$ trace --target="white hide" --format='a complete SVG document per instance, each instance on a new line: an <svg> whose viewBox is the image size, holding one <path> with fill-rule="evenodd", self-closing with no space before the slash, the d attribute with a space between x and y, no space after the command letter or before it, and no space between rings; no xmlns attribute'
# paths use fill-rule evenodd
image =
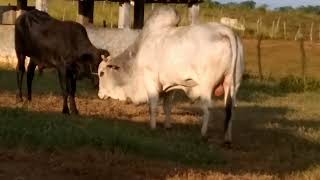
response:
<svg viewBox="0 0 320 180"><path fill-rule="evenodd" d="M169 8L160 8L150 16L136 42L121 55L105 61L100 64L99 73L104 75L100 76L99 91L99 97L103 99L110 97L114 99L125 100L129 98L135 103L139 103L149 101L150 107L150 124L153 129L156 125L155 121L157 101L161 92L176 89L183 89L189 98L194 99L200 97L204 113L202 131L202 135L206 134L209 116L209 109L211 106L211 97L215 88L219 85L223 86L225 94L225 101L228 94L235 104L236 93L238 89L244 69L243 53L243 49L241 41L233 32L230 28L218 23L199 24L197 25L177 27L180 19L176 11ZM231 141L231 136L226 139ZM231 129L227 132L231 135Z"/></svg>

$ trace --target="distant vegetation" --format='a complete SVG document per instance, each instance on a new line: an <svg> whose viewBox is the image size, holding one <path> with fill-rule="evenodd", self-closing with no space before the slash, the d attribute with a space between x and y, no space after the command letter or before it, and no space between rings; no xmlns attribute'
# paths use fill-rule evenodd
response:
<svg viewBox="0 0 320 180"><path fill-rule="evenodd" d="M246 25L246 31L241 35L251 38L255 36L258 18L262 20L262 31L265 37L270 38L272 31L272 26L274 26L274 32L271 38L284 39L284 26L286 26L286 31L287 39L294 39L296 33L300 25L301 27L301 31L306 37L310 35L311 27L313 22L313 32L314 39L320 39L320 6L303 6L295 8L287 6L274 9L270 9L267 5L258 5L253 1L244 1L240 3L231 2L223 4L216 1L206 0L200 5L200 16L201 22L215 21L219 21L221 17L225 16L240 19L238 20ZM103 25L103 21L104 19L109 27L116 27L118 19L118 3L117 3L99 1L95 3L95 24L101 26ZM53 16L59 19L70 20L76 20L77 16L77 1L53 0L49 0L49 13ZM188 25L188 10L186 5L182 4L169 4L177 9L182 17L181 25ZM16 5L16 0L0 0L0 5L5 5L9 4ZM151 11L152 7L150 4L147 4L145 10L145 17L147 17ZM35 0L29 0L29 5L34 5ZM159 4L154 4L153 8L161 5ZM130 11L133 15L133 10Z"/></svg>

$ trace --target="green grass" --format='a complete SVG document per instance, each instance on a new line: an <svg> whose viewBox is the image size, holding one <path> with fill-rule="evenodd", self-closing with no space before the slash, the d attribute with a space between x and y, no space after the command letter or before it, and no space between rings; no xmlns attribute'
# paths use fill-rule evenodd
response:
<svg viewBox="0 0 320 180"><path fill-rule="evenodd" d="M54 151L55 150L70 150L85 147L89 147L102 150L114 151L137 155L153 159L166 160L189 165L206 166L223 163L221 156L217 150L209 147L207 143L201 141L198 131L193 127L182 128L179 133L167 132L163 130L153 131L146 127L124 122L108 121L103 120L96 117L84 117L66 116L59 113L44 113L30 112L23 108L9 109L11 108L0 108L0 143L2 147L7 147L12 148L21 147Z"/></svg>
<svg viewBox="0 0 320 180"><path fill-rule="evenodd" d="M80 110L81 116L65 116L60 113L61 102L54 102L58 110L53 107L37 110L41 105L28 104L16 105L5 101L14 101L15 83L15 72L3 69L0 73L0 93L6 96L0 96L0 147L14 150L24 148L34 151L39 150L53 152L72 151L83 148L88 148L96 151L119 152L126 155L139 157L149 161L158 160L165 162L171 162L203 171L205 177L213 172L220 172L235 175L235 180L246 173L249 179L259 178L265 174L275 178L294 179L318 178L320 142L319 104L320 98L319 80L307 80L311 87L301 91L301 78L291 76L282 78L269 77L261 81L256 77L250 74L245 76L238 96L239 102L234 123L234 148L230 150L223 149L219 145L222 141L224 111L219 100L215 102L213 126L209 127L210 141L205 143L200 137L200 127L192 123L178 123L180 119L191 118L195 115L186 115L183 111L189 111L191 107L178 107L173 116L177 124L173 124L173 129L168 131L160 127L156 131L149 130L147 119L142 123L134 121L134 116L144 116L147 111L129 112L139 108L132 106L126 106L117 102L101 104L105 107L92 115L91 111L96 109L99 104L96 100L96 90L88 88L90 82L80 81L77 96L77 103L84 105L84 101L90 102L88 111ZM55 71L45 71L42 77L36 76L34 84L34 98L39 95L49 97L34 101L42 104L51 103L53 96L59 96L60 92ZM195 178L200 178L199 174Z"/></svg>

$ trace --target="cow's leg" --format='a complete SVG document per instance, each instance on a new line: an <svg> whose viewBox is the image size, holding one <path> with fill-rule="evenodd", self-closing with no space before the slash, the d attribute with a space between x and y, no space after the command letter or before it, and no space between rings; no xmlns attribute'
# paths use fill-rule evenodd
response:
<svg viewBox="0 0 320 180"><path fill-rule="evenodd" d="M63 108L62 113L67 114L69 114L68 101L68 93L66 85L67 83L66 70L65 68L61 68L59 69L58 70L59 82L61 87L63 99Z"/></svg>
<svg viewBox="0 0 320 180"><path fill-rule="evenodd" d="M154 94L149 96L149 102L150 100L149 104L150 120L150 125L151 129L156 129L156 121L158 110L158 100L159 98L157 94Z"/></svg>
<svg viewBox="0 0 320 180"><path fill-rule="evenodd" d="M33 61L31 57L29 64L28 63L27 74L27 86L28 96L28 100L31 101L32 89L32 81L33 79L36 66L36 65Z"/></svg>
<svg viewBox="0 0 320 180"><path fill-rule="evenodd" d="M17 87L16 100L17 102L21 102L23 101L22 96L22 83L25 70L25 60L26 56L22 54L17 52L17 56L18 60L16 68L17 76L17 85L18 89Z"/></svg>
<svg viewBox="0 0 320 180"><path fill-rule="evenodd" d="M230 146L232 141L232 116L234 108L233 107L233 101L229 91L228 90L228 88L224 88L227 89L226 93L227 91L228 93L226 94L225 97L225 113L224 130L224 141L225 145Z"/></svg>
<svg viewBox="0 0 320 180"><path fill-rule="evenodd" d="M201 108L203 112L202 122L201 135L204 137L208 136L207 135L208 124L209 122L211 110L212 102L210 96L208 97L201 97Z"/></svg>
<svg viewBox="0 0 320 180"><path fill-rule="evenodd" d="M173 104L174 92L175 91L170 91L172 92L165 93L163 101L163 110L165 114L165 120L164 125L166 129L172 128L171 127L171 112Z"/></svg>
<svg viewBox="0 0 320 180"><path fill-rule="evenodd" d="M67 85L66 83L68 93L69 95L70 109L72 114L79 114L78 110L77 109L75 100L76 86L76 79L75 75L72 71L68 71L67 76Z"/></svg>

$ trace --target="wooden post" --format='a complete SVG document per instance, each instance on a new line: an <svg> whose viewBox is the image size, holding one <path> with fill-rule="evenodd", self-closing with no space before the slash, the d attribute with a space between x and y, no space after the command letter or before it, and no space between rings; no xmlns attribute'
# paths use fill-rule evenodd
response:
<svg viewBox="0 0 320 180"><path fill-rule="evenodd" d="M319 25L319 42L320 40L320 23Z"/></svg>
<svg viewBox="0 0 320 180"><path fill-rule="evenodd" d="M294 39L295 39L296 42L300 37L301 35L302 37L301 28L301 24L299 24L299 27L296 34Z"/></svg>
<svg viewBox="0 0 320 180"><path fill-rule="evenodd" d="M261 18L258 18L256 26L256 35L259 36L257 35L261 34L262 20Z"/></svg>
<svg viewBox="0 0 320 180"><path fill-rule="evenodd" d="M319 25L319 42L320 40L320 23Z"/></svg>
<svg viewBox="0 0 320 180"><path fill-rule="evenodd" d="M110 23L110 28L113 28L113 3L111 3L110 7L109 5L110 13L110 21L109 19Z"/></svg>
<svg viewBox="0 0 320 180"><path fill-rule="evenodd" d="M134 3L134 29L142 29L144 22L144 6L145 0L135 0Z"/></svg>
<svg viewBox="0 0 320 180"><path fill-rule="evenodd" d="M286 21L284 21L283 24L284 36L284 40L287 40L287 34L286 25Z"/></svg>
<svg viewBox="0 0 320 180"><path fill-rule="evenodd" d="M312 22L310 30L310 41L313 42L313 32L314 22Z"/></svg>
<svg viewBox="0 0 320 180"><path fill-rule="evenodd" d="M277 21L276 27L275 30L275 34L274 35L276 39L278 37L279 29L280 21L281 17L279 17Z"/></svg>
<svg viewBox="0 0 320 180"><path fill-rule="evenodd" d="M47 0L36 0L36 6L35 4L36 8L37 9L41 11L47 12L48 11L48 7Z"/></svg>
<svg viewBox="0 0 320 180"><path fill-rule="evenodd" d="M27 0L17 0L17 10L26 10L27 8Z"/></svg>
<svg viewBox="0 0 320 180"><path fill-rule="evenodd" d="M272 23L272 28L270 36L272 40L274 37L275 23L274 19Z"/></svg>
<svg viewBox="0 0 320 180"><path fill-rule="evenodd" d="M301 56L301 66L302 70L301 68L302 77L304 81L304 87L305 85L305 79L306 75L305 77L306 71L306 61L307 61L305 49L304 44L304 38L302 34L300 37L299 35L299 40L301 41L299 41Z"/></svg>
<svg viewBox="0 0 320 180"><path fill-rule="evenodd" d="M188 9L189 13L188 15L190 24L192 25L193 24L198 24L199 22L199 15L200 7L198 3L194 3L192 4L188 4Z"/></svg>
<svg viewBox="0 0 320 180"><path fill-rule="evenodd" d="M126 2L124 3L119 3L119 11L118 24L118 28L130 28L130 3Z"/></svg>
<svg viewBox="0 0 320 180"><path fill-rule="evenodd" d="M25 10L26 12L27 6L27 0L17 0L17 9L16 18L20 16Z"/></svg>
<svg viewBox="0 0 320 180"><path fill-rule="evenodd" d="M84 25L88 23L93 23L94 6L94 0L79 0L78 9L78 22Z"/></svg>
<svg viewBox="0 0 320 180"><path fill-rule="evenodd" d="M63 10L63 14L62 21L65 21L65 17L66 9L64 6Z"/></svg>
<svg viewBox="0 0 320 180"><path fill-rule="evenodd" d="M261 33L259 35L258 33L257 41L258 39L257 44L257 53L258 63L259 77L262 82L263 78L262 66L261 59L261 43L263 36Z"/></svg>
<svg viewBox="0 0 320 180"><path fill-rule="evenodd" d="M14 10L9 10L4 12L3 12L2 16L2 20L1 18L0 21L3 21L0 23L5 24L15 24L16 16L16 11Z"/></svg>

